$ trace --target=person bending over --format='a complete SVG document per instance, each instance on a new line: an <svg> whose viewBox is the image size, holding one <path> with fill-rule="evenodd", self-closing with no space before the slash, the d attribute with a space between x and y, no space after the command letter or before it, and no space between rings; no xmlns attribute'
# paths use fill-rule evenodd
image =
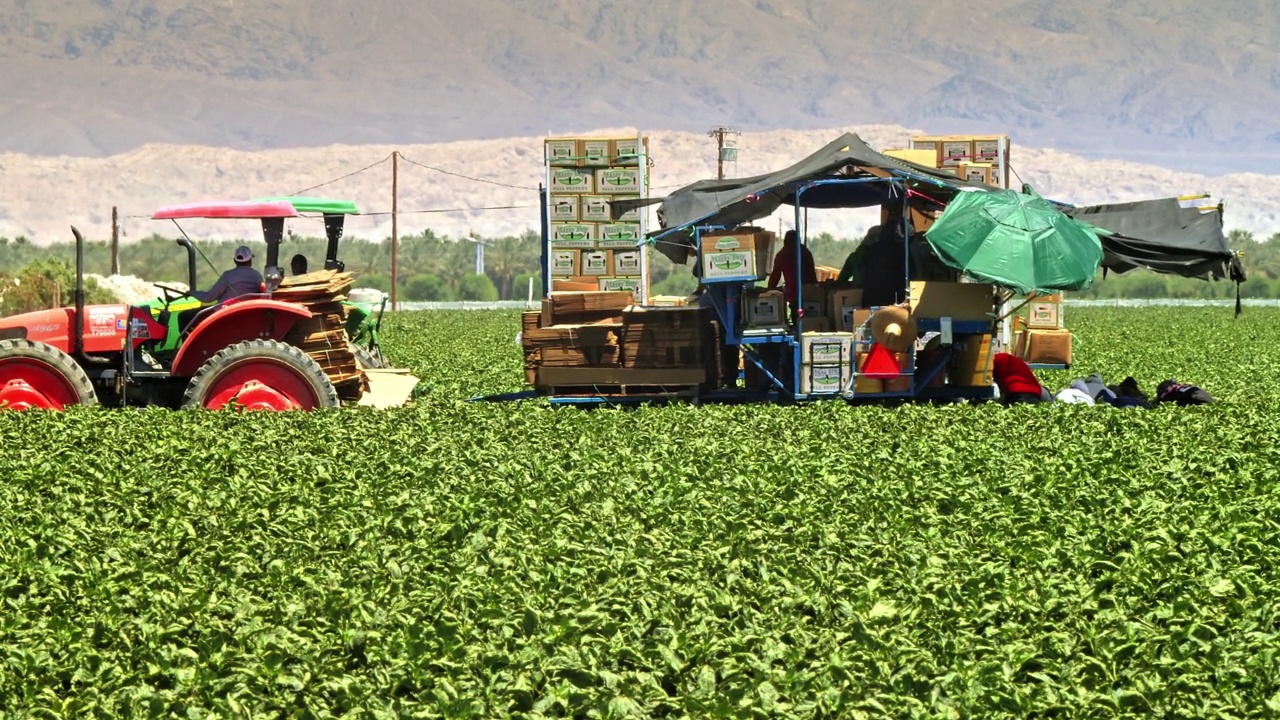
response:
<svg viewBox="0 0 1280 720"><path fill-rule="evenodd" d="M1008 353L997 353L993 360L993 372L994 380L1000 392L1002 402L1007 404L1024 403L1038 403L1043 401L1045 393L1041 384L1026 362Z"/></svg>

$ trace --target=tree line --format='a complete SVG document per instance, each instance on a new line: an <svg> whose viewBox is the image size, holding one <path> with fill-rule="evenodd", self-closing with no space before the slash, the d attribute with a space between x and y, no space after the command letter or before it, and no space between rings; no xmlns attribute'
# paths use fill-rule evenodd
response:
<svg viewBox="0 0 1280 720"><path fill-rule="evenodd" d="M428 230L400 238L398 253L398 296L405 301L481 301L525 299L532 280L535 296L541 286L540 237L537 231L503 237L456 239ZM1099 278L1090 288L1071 294L1078 298L1234 298L1235 286L1227 282L1207 282L1138 270ZM136 276L152 282L187 282L187 254L172 239L154 235L120 246L120 274ZM62 291L74 258L74 246L68 241L40 247L23 237L11 239L0 236L0 279L32 274L31 265L38 262L34 276L59 277ZM1249 279L1242 288L1245 297L1280 298L1280 232L1264 240L1244 230L1232 230L1228 238L1231 248L1241 252ZM358 278L357 285L390 291L391 242L345 237L338 255ZM260 268L266 245L260 240L197 241L203 257L197 260L197 284L208 287L221 271L231 267L234 248L244 243L254 250ZM658 252L650 250L651 286L653 294L687 294L697 287L690 266L674 265ZM859 242L822 233L808 240L817 265L839 268ZM281 264L287 268L293 254L304 254L313 270L323 263L325 239L290 235L281 246ZM110 270L110 247L106 241L86 242L86 272L107 275ZM476 241L484 244L484 273L476 273Z"/></svg>

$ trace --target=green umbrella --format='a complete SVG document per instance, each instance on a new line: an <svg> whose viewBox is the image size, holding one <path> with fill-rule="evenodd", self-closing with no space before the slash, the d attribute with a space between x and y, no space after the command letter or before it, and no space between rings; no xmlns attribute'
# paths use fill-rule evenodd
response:
<svg viewBox="0 0 1280 720"><path fill-rule="evenodd" d="M1097 274L1103 255L1097 230L1065 215L1025 185L1023 193L1007 190L960 192L948 205L945 211L925 234L926 240L944 263L976 279L1026 294L1088 288Z"/></svg>

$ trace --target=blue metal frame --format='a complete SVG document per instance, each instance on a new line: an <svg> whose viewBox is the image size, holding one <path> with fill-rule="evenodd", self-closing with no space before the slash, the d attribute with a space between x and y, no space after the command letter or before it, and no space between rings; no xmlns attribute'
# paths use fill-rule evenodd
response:
<svg viewBox="0 0 1280 720"><path fill-rule="evenodd" d="M540 183L539 191L541 214L541 232L542 236L540 260L542 279L542 297L545 298L549 296L551 290L550 261L549 254L550 242L549 189Z"/></svg>
<svg viewBox="0 0 1280 720"><path fill-rule="evenodd" d="M803 196L807 190L826 185L845 185L875 183L888 183L894 194L900 195L902 208L903 237L909 240L903 243L904 263L904 274L901 285L904 290L909 287L911 267L910 260L908 193L902 178L893 176L886 178L834 178L809 181L795 189L795 225L798 240L796 244L796 265L798 269L803 267L803 242L799 240L807 237L807 215L804 211ZM803 328L802 323L796 323L794 329L793 393L797 400L810 397L801 393L803 368L802 343ZM909 398L915 395L914 377L910 376L907 391L875 394L877 398ZM796 289L796 308L802 308L804 300L803 292L804 284L800 283ZM854 348L855 357L851 359L853 384L857 382L856 348ZM833 395L824 394L811 396L815 398L829 398ZM848 396L856 396L856 392L851 392Z"/></svg>
<svg viewBox="0 0 1280 720"><path fill-rule="evenodd" d="M703 288L703 305L712 309L724 330L724 345L740 347L744 360L760 370L768 380L770 390L740 388L703 392L692 398L685 395L661 396L621 396L607 395L551 396L546 399L553 404L576 406L614 406L676 401L728 403L755 402L804 402L839 399L860 403L901 400L950 401L991 399L994 395L992 387L959 387L929 388L929 383L958 351L957 347L943 355L916 380L914 349L908 351L909 370L901 374L909 379L906 391L859 394L853 391L829 394L805 394L800 392L804 367L802 321L785 331L760 334L744 334L740 321L739 305L745 284L763 280L762 275L710 279L703 277L702 234L707 231L732 229L725 226L699 224L716 214L712 213L689 225L667 229L640 243L654 244L670 234L692 232L699 280ZM894 169L888 177L856 178L830 178L808 181L794 188L795 226L798 239L808 236L803 194L816 187L827 185L886 183L891 186L890 197L900 196L903 237L910 239L910 218L906 181L918 181L940 186L945 184L932 178ZM756 346L778 344L790 348L792 363L790 385L763 362ZM543 243L542 258L544 297L550 290L549 258L550 234L547 188L540 186ZM952 321L952 332L959 336L993 333L992 321ZM499 401L527 399L540 396L535 390L472 398L472 401ZM905 272L902 282L904 290L909 287L911 272L910 241L903 246ZM940 330L941 320L921 319L916 323L921 332ZM796 242L796 268L802 268L804 242ZM851 375L855 382L858 376L856 360L857 346L856 341L851 359ZM796 287L796 308L803 308L803 286ZM784 311L784 320L792 308L788 306ZM770 192L779 188L770 188L759 192Z"/></svg>

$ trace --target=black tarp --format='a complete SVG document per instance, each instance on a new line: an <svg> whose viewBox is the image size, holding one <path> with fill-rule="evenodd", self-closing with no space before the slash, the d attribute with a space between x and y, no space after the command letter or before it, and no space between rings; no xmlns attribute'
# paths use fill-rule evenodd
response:
<svg viewBox="0 0 1280 720"><path fill-rule="evenodd" d="M697 181L662 198L611 203L615 217L635 207L660 203L658 214L661 229L647 234L659 251L676 263L684 264L692 252L692 229L695 225L733 227L769 216L784 204L795 205L797 189L815 180L885 175L899 179L902 185L944 203L959 191L996 189L984 184L966 181L945 170L910 163L877 152L854 133L845 133L814 153L783 170L747 178ZM1237 257L1227 246L1220 212L1204 212L1194 207L1183 207L1176 198L1079 207L1062 206L1063 212L1114 234L1101 237L1104 252L1103 269L1120 274L1138 267L1194 278L1227 278L1241 283L1245 275ZM886 182L810 186L803 194L803 205L816 208L865 207L900 199L901 188Z"/></svg>
<svg viewBox="0 0 1280 720"><path fill-rule="evenodd" d="M1111 272L1123 273L1136 268L1146 268L1157 272L1201 279L1228 279L1241 283L1246 277L1237 256L1227 245L1220 208L1204 212L1197 207L1184 207L1175 197L1154 200L1065 208L1066 214L1115 234L1101 237L1104 254L1102 267Z"/></svg>
<svg viewBox="0 0 1280 720"><path fill-rule="evenodd" d="M962 188L980 189L988 186L963 180L948 172L892 158L874 150L855 134L846 133L792 166L772 173L745 178L699 181L675 191L662 199L628 204L615 202L614 214L619 214L637 205L661 202L658 212L661 229L648 234L661 252L675 262L684 264L692 249L692 229L694 225L733 227L769 216L784 204L795 205L796 190L813 181L828 178L877 177L873 171L902 180L911 187L927 188L944 200ZM901 197L901 189L888 182L820 185L806 189L802 196L804 207L825 208L849 208L879 205Z"/></svg>

